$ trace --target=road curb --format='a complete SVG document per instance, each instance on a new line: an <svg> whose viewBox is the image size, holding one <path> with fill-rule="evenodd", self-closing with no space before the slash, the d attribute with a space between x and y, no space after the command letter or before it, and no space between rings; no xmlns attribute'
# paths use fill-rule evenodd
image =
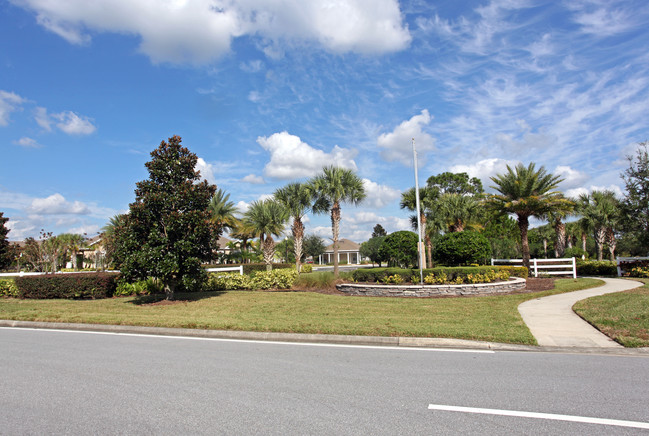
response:
<svg viewBox="0 0 649 436"><path fill-rule="evenodd" d="M224 339L306 343L321 343L345 345L357 345L414 348L445 348L503 351L548 352L578 354L591 354L645 356L649 357L649 348L613 348L609 349L599 348L567 347L546 347L444 338L394 337L343 335L309 334L269 332L235 331L157 327L118 325L43 322L6 320L0 320L0 327L101 332L119 334L133 334Z"/></svg>

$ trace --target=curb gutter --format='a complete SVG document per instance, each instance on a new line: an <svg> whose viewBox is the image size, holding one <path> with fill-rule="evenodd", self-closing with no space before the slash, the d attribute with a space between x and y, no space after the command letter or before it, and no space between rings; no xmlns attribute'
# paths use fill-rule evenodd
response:
<svg viewBox="0 0 649 436"><path fill-rule="evenodd" d="M137 334L224 339L306 343L322 343L348 345L359 345L397 347L473 349L484 350L505 351L548 352L584 354L643 356L649 357L649 348L608 348L556 347L545 347L443 338L391 337L343 335L311 334L239 331L175 328L115 325L21 321L11 320L0 320L0 327L81 331L121 334Z"/></svg>

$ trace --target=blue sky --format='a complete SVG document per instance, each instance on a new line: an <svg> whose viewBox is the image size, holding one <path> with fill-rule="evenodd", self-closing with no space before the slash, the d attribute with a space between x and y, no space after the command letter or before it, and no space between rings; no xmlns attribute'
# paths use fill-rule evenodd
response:
<svg viewBox="0 0 649 436"><path fill-rule="evenodd" d="M112 215L126 211L134 196L135 183L148 177L144 165L160 141L177 133L198 157L202 176L226 190L242 209L288 182L310 178L325 165L335 164L355 169L364 182L369 197L360 207L343 206L342 236L362 243L378 222L391 232L409 227L408 213L399 209L400 193L414 185L411 138L415 138L419 156L419 182L444 171L465 171L490 185L489 177L504 171L507 164L535 162L566 179L560 187L568 196L605 188L623 193L621 174L637 142L649 139L646 117L649 107L649 12L644 2L591 0L541 1L510 0L473 2L370 0L329 1L285 0L196 0L190 1L101 0L0 0L0 209L10 220L10 240L38 235L39 230L96 234ZM307 233L331 236L328 216L308 216Z"/></svg>

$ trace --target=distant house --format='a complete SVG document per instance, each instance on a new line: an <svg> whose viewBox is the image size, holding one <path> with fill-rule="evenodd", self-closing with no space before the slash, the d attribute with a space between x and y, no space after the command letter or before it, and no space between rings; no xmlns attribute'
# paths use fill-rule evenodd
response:
<svg viewBox="0 0 649 436"><path fill-rule="evenodd" d="M338 263L356 264L360 264L361 258L359 250L360 249L360 245L348 239L342 239L338 241ZM333 243L325 248L325 252L319 256L319 264L331 264L334 260L334 254Z"/></svg>

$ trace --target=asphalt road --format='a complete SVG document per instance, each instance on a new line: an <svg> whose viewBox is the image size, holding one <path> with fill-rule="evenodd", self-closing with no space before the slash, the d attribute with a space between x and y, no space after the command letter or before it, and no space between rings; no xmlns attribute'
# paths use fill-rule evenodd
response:
<svg viewBox="0 0 649 436"><path fill-rule="evenodd" d="M649 434L649 430L637 427L649 422L649 357L538 353L372 348L214 340L0 328L0 434L277 434L388 435L431 434L586 434L590 435ZM436 410L436 406L455 406L564 415L630 421L633 427L521 417Z"/></svg>

